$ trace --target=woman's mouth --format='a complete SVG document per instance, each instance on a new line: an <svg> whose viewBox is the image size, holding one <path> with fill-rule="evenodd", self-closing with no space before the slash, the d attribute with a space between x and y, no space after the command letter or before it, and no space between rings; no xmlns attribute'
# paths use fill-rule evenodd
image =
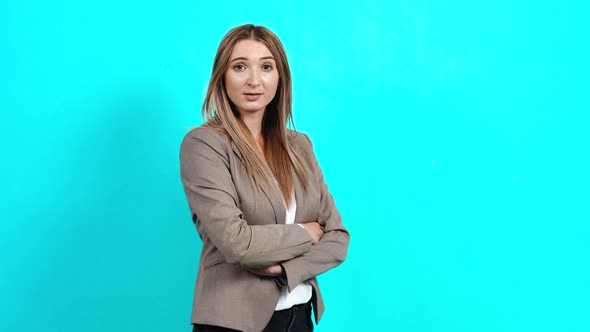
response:
<svg viewBox="0 0 590 332"><path fill-rule="evenodd" d="M244 93L244 94L249 101L255 101L260 98L260 96L263 94L259 93Z"/></svg>

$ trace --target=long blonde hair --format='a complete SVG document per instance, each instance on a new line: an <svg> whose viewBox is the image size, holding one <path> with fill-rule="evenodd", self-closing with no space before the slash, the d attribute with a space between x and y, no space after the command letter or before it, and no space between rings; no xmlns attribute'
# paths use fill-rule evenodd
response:
<svg viewBox="0 0 590 332"><path fill-rule="evenodd" d="M311 172L305 164L299 151L295 146L292 138L288 137L287 124L288 120L294 127L292 115L292 98L291 77L286 55L283 45L275 34L265 27L246 24L230 30L221 41L216 54L206 96L202 108L202 116L206 122L204 126L209 127L227 135L237 146L248 174L251 185L257 193L262 180L271 185L276 180L285 203L290 206L290 199L294 186L294 181L291 168L292 166L305 192L312 176ZM265 141L264 148L264 156L260 153L257 144L243 121L239 113L229 98L225 86L224 75L230 65L230 57L236 44L241 40L253 40L263 43L274 57L279 75L279 81L276 94L272 101L267 105L262 122L262 135Z"/></svg>

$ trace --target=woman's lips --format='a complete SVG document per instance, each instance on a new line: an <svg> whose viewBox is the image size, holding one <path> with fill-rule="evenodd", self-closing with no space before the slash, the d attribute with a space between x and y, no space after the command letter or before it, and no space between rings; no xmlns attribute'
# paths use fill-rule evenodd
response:
<svg viewBox="0 0 590 332"><path fill-rule="evenodd" d="M259 93L244 93L244 94L249 101L255 101L260 98L260 96L263 94Z"/></svg>

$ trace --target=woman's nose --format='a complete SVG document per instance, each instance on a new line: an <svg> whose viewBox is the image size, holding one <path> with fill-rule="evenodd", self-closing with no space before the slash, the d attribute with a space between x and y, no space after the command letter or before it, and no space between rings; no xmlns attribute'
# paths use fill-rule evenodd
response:
<svg viewBox="0 0 590 332"><path fill-rule="evenodd" d="M260 81L259 74L256 70L251 70L248 78L248 82L247 82L249 86L256 86L260 85L259 79Z"/></svg>

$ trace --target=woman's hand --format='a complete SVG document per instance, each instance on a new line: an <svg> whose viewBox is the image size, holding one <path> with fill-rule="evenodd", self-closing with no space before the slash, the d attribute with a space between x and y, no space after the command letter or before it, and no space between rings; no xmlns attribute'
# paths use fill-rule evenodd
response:
<svg viewBox="0 0 590 332"><path fill-rule="evenodd" d="M284 275L284 271L283 268L280 264L276 264L269 267L261 269L249 269L249 271L255 274L262 276L266 276L273 277L280 276Z"/></svg>
<svg viewBox="0 0 590 332"><path fill-rule="evenodd" d="M319 223L314 221L315 222L309 222L300 224L304 226L304 228L312 238L312 245L317 244L323 235L323 231Z"/></svg>

